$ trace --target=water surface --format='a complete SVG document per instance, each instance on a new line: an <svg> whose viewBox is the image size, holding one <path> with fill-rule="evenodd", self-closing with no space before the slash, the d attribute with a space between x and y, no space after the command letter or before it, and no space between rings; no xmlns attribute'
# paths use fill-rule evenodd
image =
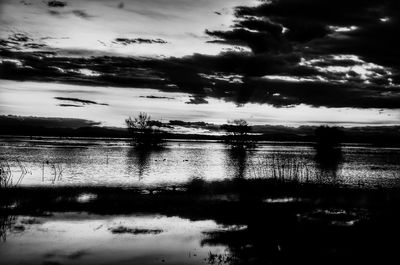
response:
<svg viewBox="0 0 400 265"><path fill-rule="evenodd" d="M178 185L194 178L201 178L205 180L219 180L238 177L248 178L261 177L272 177L268 169L273 163L272 157L285 158L290 157L303 161L316 173L306 181L313 181L332 182L341 184L376 187L381 186L389 187L400 186L400 148L387 148L356 144L342 146L340 161L333 161L333 165L322 168L315 159L316 154L312 145L308 143L298 143L266 142L258 145L255 149L244 152L235 152L225 145L216 141L170 141L163 150L147 151L133 149L126 140L118 139L99 139L95 140L47 138L34 139L24 138L6 138L0 140L0 158L9 164L16 182L21 175L21 171L26 170L20 185L93 185L124 186L145 186Z"/></svg>
<svg viewBox="0 0 400 265"><path fill-rule="evenodd" d="M9 217L9 226L0 243L1 264L100 264L206 264L210 253L214 255L228 255L227 247L220 245L210 245L202 243L207 231L223 231L239 228L221 226L210 220L198 221L192 221L178 217L168 217L160 215L99 216L82 213L60 213L45 217L37 217L23 216Z"/></svg>

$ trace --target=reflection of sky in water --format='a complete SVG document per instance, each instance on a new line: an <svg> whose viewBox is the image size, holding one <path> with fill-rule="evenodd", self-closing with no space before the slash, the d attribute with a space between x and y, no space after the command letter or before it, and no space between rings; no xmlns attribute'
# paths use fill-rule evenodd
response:
<svg viewBox="0 0 400 265"><path fill-rule="evenodd" d="M158 264L204 264L204 260L210 251L215 254L222 254L226 251L225 247L217 246L202 245L203 232L220 229L227 229L219 226L213 221L191 221L177 217L169 217L154 215L116 216L99 216L69 213L70 214L57 214L52 217L37 217L33 218L23 217L18 217L10 231L5 242L0 242L1 264L41 264L45 262L58 262L62 264ZM133 234L125 233L119 234L113 233L109 230L119 226L144 229L159 229L163 232L156 234Z"/></svg>
<svg viewBox="0 0 400 265"><path fill-rule="evenodd" d="M57 173L57 179L53 185L92 185L141 186L183 183L195 177L200 177L206 180L220 180L225 178L244 177L257 177L259 173L254 169L273 152L281 156L291 155L303 159L313 165L315 153L312 147L303 144L299 145L278 144L268 143L260 146L255 150L244 154L232 152L225 145L215 142L169 142L164 150L148 152L134 150L124 141L104 141L92 142L92 145L84 145L84 141L75 143L79 147L65 146L55 146L45 140L33 143L27 141L7 142L3 140L0 145L1 157L11 162L15 177L19 177L16 161L21 161L29 173L22 180L22 185L51 185L54 178L54 164L62 168L56 167ZM340 183L390 186L399 185L400 159L400 149L380 148L364 146L348 146L343 148L343 163L339 165L337 175ZM60 169L62 173L58 179Z"/></svg>

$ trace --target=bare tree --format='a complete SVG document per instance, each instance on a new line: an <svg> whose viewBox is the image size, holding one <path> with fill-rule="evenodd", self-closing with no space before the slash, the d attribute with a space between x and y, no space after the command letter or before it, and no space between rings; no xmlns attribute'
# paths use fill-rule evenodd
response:
<svg viewBox="0 0 400 265"><path fill-rule="evenodd" d="M251 141L249 133L251 132L251 128L246 120L242 119L237 119L232 121L228 121L228 124L223 125L222 127L227 133L226 138L225 138L227 143L231 145L235 148L247 148L255 144Z"/></svg>
<svg viewBox="0 0 400 265"><path fill-rule="evenodd" d="M125 120L126 125L135 145L139 147L157 147L162 145L163 141L164 132L160 128L162 125L162 123L151 119L150 115L142 111L138 116L133 118L129 117L129 118Z"/></svg>

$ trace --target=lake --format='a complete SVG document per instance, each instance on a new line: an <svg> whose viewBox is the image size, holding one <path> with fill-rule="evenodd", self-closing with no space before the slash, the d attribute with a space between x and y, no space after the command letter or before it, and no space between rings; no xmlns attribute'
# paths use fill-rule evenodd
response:
<svg viewBox="0 0 400 265"><path fill-rule="evenodd" d="M340 158L331 159L327 165L319 163L311 143L262 142L254 149L243 152L233 150L224 144L216 141L168 141L164 149L153 151L135 150L125 139L84 139L80 138L66 139L48 137L34 138L14 137L0 139L0 159L10 167L14 184L25 186L72 186L76 185L97 186L113 186L134 187L167 186L183 184L194 178L201 178L208 181L239 177L247 178L274 177L271 169L275 166L275 171L286 176L290 170L288 164L301 162L302 168L298 169L303 172L295 176L301 181L311 181L328 182L337 184L376 187L400 187L400 148L377 147L359 144L347 144L341 147ZM287 167L281 172L276 166L276 161Z"/></svg>

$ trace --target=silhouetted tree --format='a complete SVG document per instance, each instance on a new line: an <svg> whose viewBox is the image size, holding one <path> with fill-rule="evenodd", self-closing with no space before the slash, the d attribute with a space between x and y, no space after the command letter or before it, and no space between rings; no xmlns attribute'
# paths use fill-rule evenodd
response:
<svg viewBox="0 0 400 265"><path fill-rule="evenodd" d="M227 132L227 134L225 138L226 143L231 145L234 148L241 148L241 149L250 147L254 145L254 141L251 141L249 133L251 132L251 128L248 124L248 122L243 119L236 119L238 120L228 121L228 124L223 125L222 128L223 129Z"/></svg>
<svg viewBox="0 0 400 265"><path fill-rule="evenodd" d="M164 140L164 133L161 129L162 123L158 121L152 120L150 116L147 113L141 112L138 116L133 119L130 117L125 120L129 132L133 140L134 145L138 147L159 147L163 144Z"/></svg>

